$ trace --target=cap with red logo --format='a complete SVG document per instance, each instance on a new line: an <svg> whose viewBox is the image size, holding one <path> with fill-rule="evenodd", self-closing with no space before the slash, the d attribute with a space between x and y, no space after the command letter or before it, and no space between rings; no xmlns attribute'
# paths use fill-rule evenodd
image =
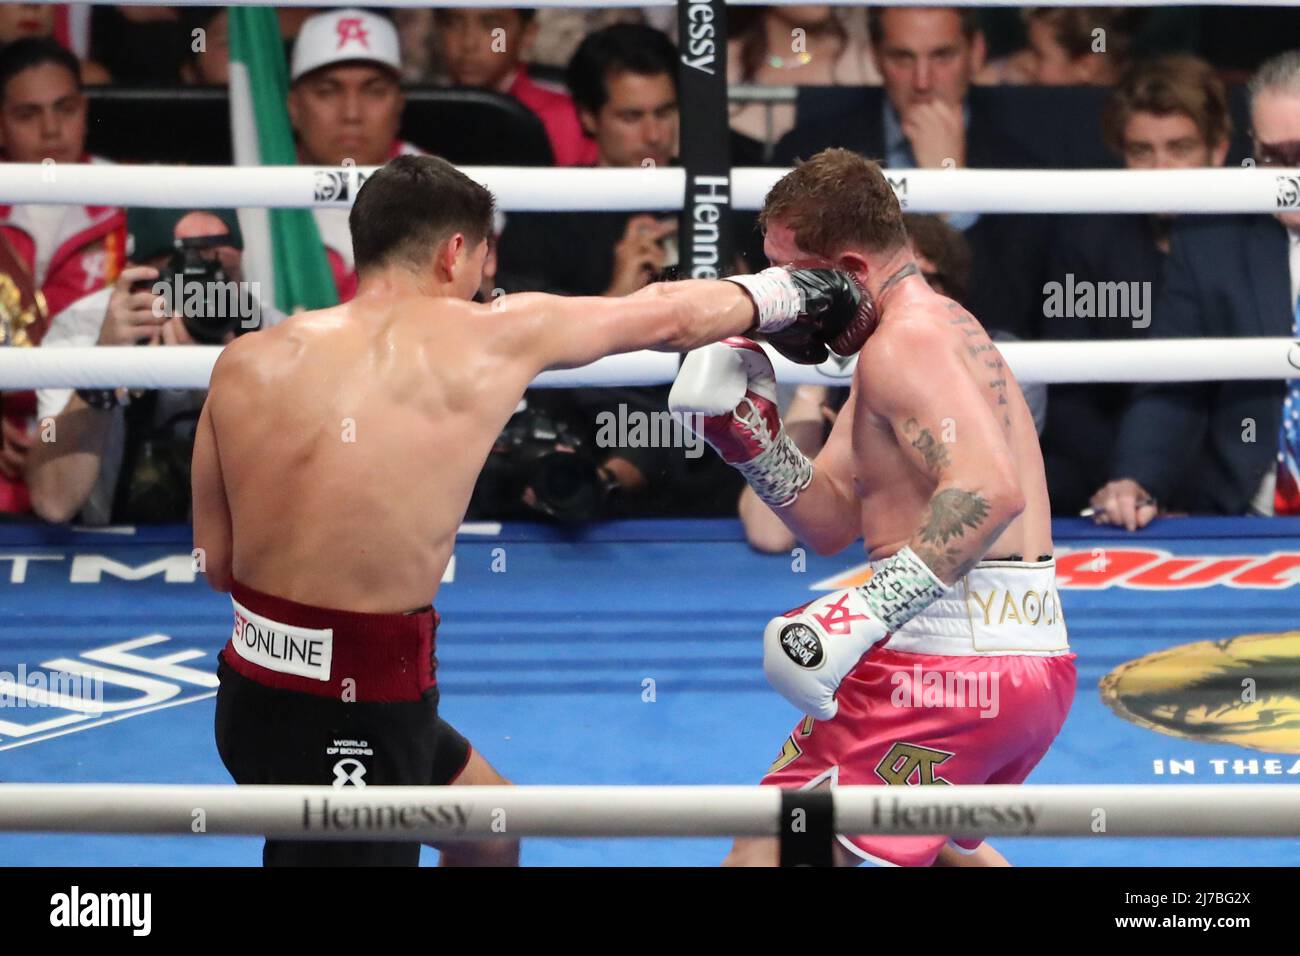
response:
<svg viewBox="0 0 1300 956"><path fill-rule="evenodd" d="M360 9L346 8L315 15L303 21L293 49L291 68L291 82L319 68L343 62L368 61L385 66L397 73L401 70L398 37L394 25L384 17Z"/></svg>

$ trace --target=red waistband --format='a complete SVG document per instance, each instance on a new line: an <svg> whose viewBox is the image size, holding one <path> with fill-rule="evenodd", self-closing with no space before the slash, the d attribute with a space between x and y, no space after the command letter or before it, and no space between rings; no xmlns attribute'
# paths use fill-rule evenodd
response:
<svg viewBox="0 0 1300 956"><path fill-rule="evenodd" d="M436 683L436 632L440 618L432 607L409 613L368 613L320 608L262 593L235 582L230 595L237 603L257 615L290 627L331 631L331 656L327 679L283 672L242 656L233 631L220 657L235 672L266 687L296 691L346 701L393 702L417 700ZM236 612L236 628L249 628L249 623Z"/></svg>

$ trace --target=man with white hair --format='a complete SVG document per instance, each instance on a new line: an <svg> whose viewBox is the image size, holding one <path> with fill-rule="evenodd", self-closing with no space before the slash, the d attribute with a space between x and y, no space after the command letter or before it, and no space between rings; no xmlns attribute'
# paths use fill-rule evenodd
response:
<svg viewBox="0 0 1300 956"><path fill-rule="evenodd" d="M1288 381L1234 381L1139 386L1122 422L1108 482L1092 498L1095 520L1133 530L1146 526L1166 507L1203 513L1300 515L1300 379ZM1288 213L1180 217L1174 229L1163 289L1154 311L1151 332L1154 337L1300 337L1300 177L1279 177L1279 196ZM1253 153L1259 166L1300 168L1300 53L1297 49L1265 61L1249 82Z"/></svg>

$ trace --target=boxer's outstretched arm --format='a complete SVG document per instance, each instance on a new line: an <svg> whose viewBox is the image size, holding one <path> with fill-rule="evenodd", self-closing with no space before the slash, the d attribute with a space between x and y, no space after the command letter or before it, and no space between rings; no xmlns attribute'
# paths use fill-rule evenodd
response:
<svg viewBox="0 0 1300 956"><path fill-rule="evenodd" d="M684 352L733 335L742 335L754 324L755 308L749 295L735 283L709 280L691 280L672 283L654 283L627 297L564 297L533 292L500 297L490 307L494 314L508 321L509 336L515 341L516 355L528 355L536 360L537 368L570 368L584 365L611 354L647 349Z"/></svg>
<svg viewBox="0 0 1300 956"><path fill-rule="evenodd" d="M864 351L857 377L857 413L870 413L888 422L904 455L937 482L919 525L907 544L940 580L951 586L981 560L994 541L1024 509L1025 501L1007 440L982 391L943 330L930 326L903 322Z"/></svg>

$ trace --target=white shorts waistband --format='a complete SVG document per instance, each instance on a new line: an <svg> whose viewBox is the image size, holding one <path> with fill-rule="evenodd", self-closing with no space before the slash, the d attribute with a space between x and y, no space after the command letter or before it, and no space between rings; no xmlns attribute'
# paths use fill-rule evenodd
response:
<svg viewBox="0 0 1300 956"><path fill-rule="evenodd" d="M981 562L945 595L889 637L886 646L892 651L951 656L1014 655L1059 656L1070 652L1065 622L1055 579L1055 559L1040 562L994 561Z"/></svg>

